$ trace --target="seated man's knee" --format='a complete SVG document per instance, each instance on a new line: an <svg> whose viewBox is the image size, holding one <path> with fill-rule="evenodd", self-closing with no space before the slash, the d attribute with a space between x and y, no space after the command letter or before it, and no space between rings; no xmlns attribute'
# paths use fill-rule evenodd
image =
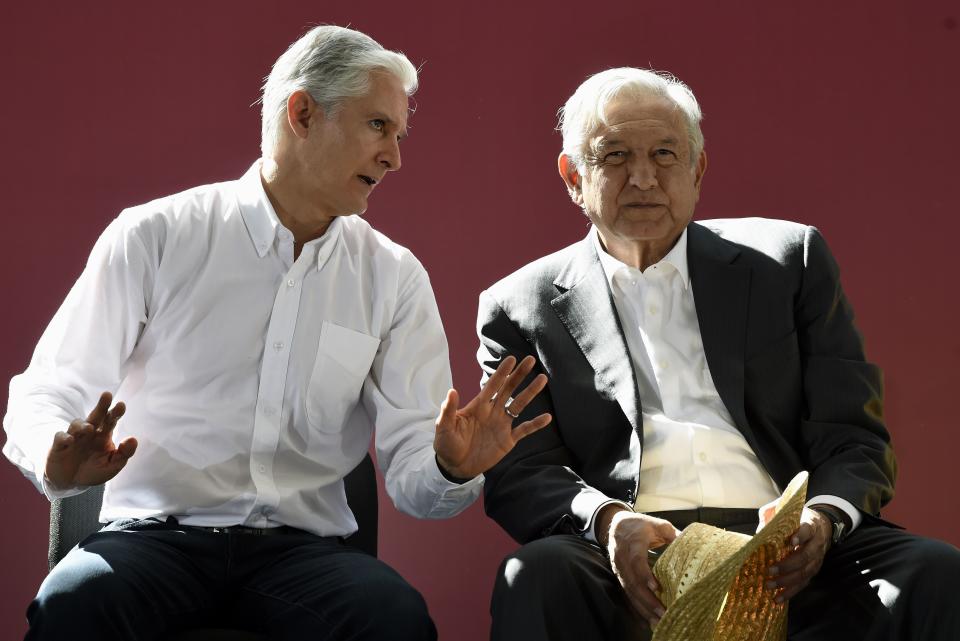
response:
<svg viewBox="0 0 960 641"><path fill-rule="evenodd" d="M932 592L942 591L943 586L951 584L960 574L960 550L950 544L934 539L917 537L904 561L908 567L913 569L915 576Z"/></svg>
<svg viewBox="0 0 960 641"><path fill-rule="evenodd" d="M28 608L27 615L32 629L46 629L69 622L74 632L79 633L88 626L97 629L101 622L109 619L111 607L121 601L128 588L115 576L110 567L101 557L76 549L48 575L41 585L36 597Z"/></svg>
<svg viewBox="0 0 960 641"><path fill-rule="evenodd" d="M495 593L506 593L543 594L548 597L551 592L566 594L572 584L577 584L588 571L595 570L604 563L598 550L594 550L585 542L575 537L566 535L546 537L526 544L504 559L499 570L495 587Z"/></svg>
<svg viewBox="0 0 960 641"><path fill-rule="evenodd" d="M421 594L392 569L387 569L375 578L369 578L358 585L351 597L351 606L370 634L362 638L400 638L420 641L435 640L437 636L436 630L425 601Z"/></svg>

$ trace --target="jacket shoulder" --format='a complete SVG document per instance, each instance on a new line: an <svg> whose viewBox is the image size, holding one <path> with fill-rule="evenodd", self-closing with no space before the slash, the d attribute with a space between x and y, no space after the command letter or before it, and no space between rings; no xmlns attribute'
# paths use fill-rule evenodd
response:
<svg viewBox="0 0 960 641"><path fill-rule="evenodd" d="M792 221L755 217L745 218L714 219L698 221L699 225L742 250L746 250L747 255L763 255L780 263L789 263L802 256L812 234L819 234L814 227Z"/></svg>
<svg viewBox="0 0 960 641"><path fill-rule="evenodd" d="M531 298L542 298L546 295L546 303L557 295L557 289L553 282L585 241L581 241L531 262L522 267L491 285L485 293L494 298L501 307L510 307L512 303L521 300L529 304Z"/></svg>

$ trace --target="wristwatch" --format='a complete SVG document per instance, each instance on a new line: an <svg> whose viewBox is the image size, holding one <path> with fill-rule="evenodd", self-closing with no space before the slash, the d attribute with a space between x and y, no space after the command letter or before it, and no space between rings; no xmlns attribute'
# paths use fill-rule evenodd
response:
<svg viewBox="0 0 960 641"><path fill-rule="evenodd" d="M831 537L832 545L836 545L840 544L849 532L848 517L843 511L833 505L821 504L817 504L809 507L825 516L831 521L832 533Z"/></svg>

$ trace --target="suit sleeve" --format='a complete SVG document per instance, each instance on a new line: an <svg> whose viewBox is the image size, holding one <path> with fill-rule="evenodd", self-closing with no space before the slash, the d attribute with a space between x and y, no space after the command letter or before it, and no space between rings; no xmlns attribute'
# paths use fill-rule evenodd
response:
<svg viewBox="0 0 960 641"><path fill-rule="evenodd" d="M579 468L579 462L562 439L562 426L558 423L549 385L522 411L518 424L547 411L554 417L551 425L521 440L505 458L485 474L485 511L516 540L522 543L553 534L585 535L596 510L611 499L600 491L590 486L572 470ZM543 370L538 353L488 291L480 295L478 319L479 350L478 358L485 382L503 358L513 354L519 361L529 354L539 360L525 384Z"/></svg>
<svg viewBox="0 0 960 641"><path fill-rule="evenodd" d="M896 464L888 433L884 425L882 401L882 375L879 368L865 360L862 338L855 326L853 312L841 288L838 267L820 233L810 226L804 240L804 269L796 306L798 340L803 366L803 386L805 405L800 431L801 451L811 475L808 495L828 494L842 497L865 513L875 515L892 497L896 471Z"/></svg>

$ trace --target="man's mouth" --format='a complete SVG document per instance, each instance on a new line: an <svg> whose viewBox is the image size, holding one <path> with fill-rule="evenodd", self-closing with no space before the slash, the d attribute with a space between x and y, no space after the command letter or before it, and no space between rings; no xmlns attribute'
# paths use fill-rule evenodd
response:
<svg viewBox="0 0 960 641"><path fill-rule="evenodd" d="M376 185L378 181L370 176L362 175L357 176L369 186L372 187Z"/></svg>

